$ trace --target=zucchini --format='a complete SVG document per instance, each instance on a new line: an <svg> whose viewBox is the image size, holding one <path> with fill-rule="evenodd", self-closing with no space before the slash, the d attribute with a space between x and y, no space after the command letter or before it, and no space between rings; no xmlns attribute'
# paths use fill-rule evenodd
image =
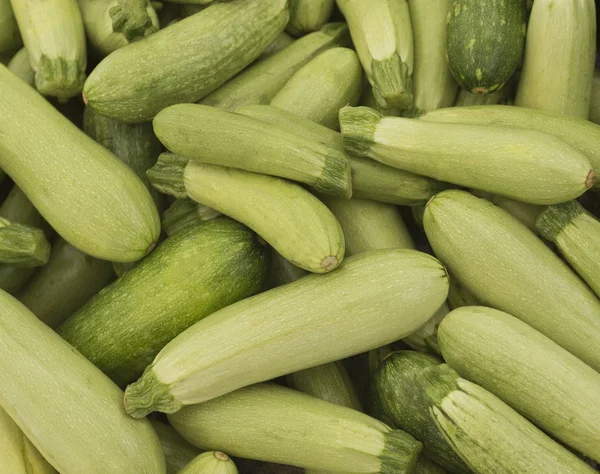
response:
<svg viewBox="0 0 600 474"><path fill-rule="evenodd" d="M0 404L49 463L62 474L78 474L137 473L152 474L165 472L165 462L157 436L147 420L133 420L124 413L122 406L122 392L104 374L37 318L24 306L5 292L0 292L0 311L2 315L0 337Z"/></svg>
<svg viewBox="0 0 600 474"><path fill-rule="evenodd" d="M450 310L465 306L477 306L481 305L477 298L468 290L450 273L449 284L448 305Z"/></svg>
<svg viewBox="0 0 600 474"><path fill-rule="evenodd" d="M473 194L479 197L485 198L506 211L526 226L532 231L537 234L538 232L536 228L536 219L540 213L546 207L521 202L502 196L493 195L488 193L473 191Z"/></svg>
<svg viewBox="0 0 600 474"><path fill-rule="evenodd" d="M27 267L34 267L45 265L48 261L50 254L50 246L42 230L32 227L14 222L8 220L0 217L0 262L4 264Z"/></svg>
<svg viewBox="0 0 600 474"><path fill-rule="evenodd" d="M178 474L238 474L238 471L234 462L225 453L218 451L208 451L199 455L182 469Z"/></svg>
<svg viewBox="0 0 600 474"><path fill-rule="evenodd" d="M159 439L166 462L166 474L179 474L182 469L197 456L200 454L200 450L191 445L186 441L167 423L151 419L150 422Z"/></svg>
<svg viewBox="0 0 600 474"><path fill-rule="evenodd" d="M31 66L26 48L23 47L14 55L10 61L7 66L10 71L32 87L35 87L35 72Z"/></svg>
<svg viewBox="0 0 600 474"><path fill-rule="evenodd" d="M448 266L451 273L482 303L513 315L541 332L595 369L600 371L600 302L589 288L539 239L519 221L503 210L484 199L477 198L463 191L451 190L439 194L429 202L424 215L425 232L436 255Z"/></svg>
<svg viewBox="0 0 600 474"><path fill-rule="evenodd" d="M294 36L301 36L319 29L325 24L331 15L335 4L335 0L290 0L289 4L290 12L290 19L286 27L286 31Z"/></svg>
<svg viewBox="0 0 600 474"><path fill-rule="evenodd" d="M236 0L231 2L214 4L196 14L175 23L142 41L136 42L118 50L103 60L91 73L84 86L84 101L102 115L128 122L139 122L151 120L159 111L170 105L185 102L196 102L215 90L257 58L265 47L271 43L283 29L289 17L286 0ZM149 68L149 59L154 66Z"/></svg>
<svg viewBox="0 0 600 474"><path fill-rule="evenodd" d="M56 96L62 102L81 93L86 76L87 54L84 28L80 12L76 0L48 0L43 2L28 0L11 0L14 11L31 65L35 72L35 86L44 95Z"/></svg>
<svg viewBox="0 0 600 474"><path fill-rule="evenodd" d="M330 403L297 391L274 384L256 384L236 391L208 402L188 407L175 414L169 416L169 421L184 438L202 449L224 449L232 455L288 464L311 469L360 473L411 473L421 448L421 443L400 430L393 430L383 423L355 410Z"/></svg>
<svg viewBox="0 0 600 474"><path fill-rule="evenodd" d="M363 91L359 105L368 107L378 111L380 113L385 116L402 116L405 111L404 109L396 108L389 108L385 109L381 107L377 101L373 92L373 89L370 83L367 80L364 84ZM412 109L410 106L406 110L406 114L409 115L412 113Z"/></svg>
<svg viewBox="0 0 600 474"><path fill-rule="evenodd" d="M4 67L0 65L0 85L4 98L0 104L0 166L19 186L50 225L66 240L81 251L98 258L116 261L134 261L142 257L154 246L159 234L159 217L149 192L131 170L107 150L80 131L58 112L40 95Z"/></svg>
<svg viewBox="0 0 600 474"><path fill-rule="evenodd" d="M589 113L596 47L596 13L594 0L577 0L557 2L553 0L535 0L529 20L524 61L515 101L515 105L548 111L587 119Z"/></svg>
<svg viewBox="0 0 600 474"><path fill-rule="evenodd" d="M531 327L510 315L494 309L482 307L465 307L451 312L440 326L438 337L445 361L462 376L491 392L549 434L596 461L600 460L600 408L598 401L600 390L600 374L577 358Z"/></svg>
<svg viewBox="0 0 600 474"><path fill-rule="evenodd" d="M337 4L347 21L354 44L363 67L372 86L374 95L379 105L384 109L395 108L406 109L412 102L412 77L414 57L413 35L408 5L406 0L372 0L368 2L361 0L337 0Z"/></svg>
<svg viewBox="0 0 600 474"><path fill-rule="evenodd" d="M390 167L369 159L346 155L350 165L352 176L352 194L354 198L365 199L400 205L413 205L419 203L425 204L436 193L443 190L446 186L434 180ZM332 148L344 152L343 140L341 134L287 111L271 106L264 106L258 105L239 108L237 113L249 116L270 124L284 127L295 133Z"/></svg>
<svg viewBox="0 0 600 474"><path fill-rule="evenodd" d="M454 107L478 106L485 105L505 104L509 97L509 86L505 86L500 89L490 93L482 95L474 94L464 89L460 88L458 93L454 102Z"/></svg>
<svg viewBox="0 0 600 474"><path fill-rule="evenodd" d="M272 255L270 273L268 282L266 286L269 289L295 281L302 277L308 275L307 271L296 266L287 260L274 250L272 250Z"/></svg>
<svg viewBox="0 0 600 474"><path fill-rule="evenodd" d="M263 60L274 55L284 49L295 41L295 38L294 38L285 32L283 32L273 40L263 51L258 58L258 60Z"/></svg>
<svg viewBox="0 0 600 474"><path fill-rule="evenodd" d="M260 61L243 71L225 84L201 100L201 104L208 105L231 111L245 105L258 104L268 104L294 74L301 68L319 54L331 48L349 43L349 34L347 26L342 23L331 23L324 26L321 30L310 34L294 42L284 49L265 60Z"/></svg>
<svg viewBox="0 0 600 474"><path fill-rule="evenodd" d="M17 50L22 44L21 37L18 26L11 4L11 0L0 0L0 54L11 54Z"/></svg>
<svg viewBox="0 0 600 474"><path fill-rule="evenodd" d="M443 303L438 310L423 326L413 333L402 340L409 347L414 350L422 352L430 352L441 355L441 350L437 338L438 327L450 310L447 303Z"/></svg>
<svg viewBox="0 0 600 474"><path fill-rule="evenodd" d="M503 87L521 63L524 47L526 28L526 9L523 0L456 0L448 13L447 32L447 53L448 63L453 75L462 88L472 93L480 95L491 93Z"/></svg>
<svg viewBox="0 0 600 474"><path fill-rule="evenodd" d="M475 472L492 474L553 472L575 474L592 473L597 472L565 448L558 444L494 395L479 386L461 378L453 369L444 364L425 369L422 375L430 405L431 416L452 447Z"/></svg>
<svg viewBox="0 0 600 474"><path fill-rule="evenodd" d="M362 78L363 74L360 62L355 52L347 48L333 48L318 55L296 72L273 98L270 104L276 107L286 110L335 130L339 130L339 124L338 113L340 108L346 105L357 105L362 93Z"/></svg>
<svg viewBox="0 0 600 474"><path fill-rule="evenodd" d="M171 151L198 162L242 169L248 171L278 176L311 185L318 191L323 193L350 197L352 192L350 167L347 159L342 151L296 134L281 127L268 125L261 121L239 114L223 111L213 107L194 104L181 104L162 110L154 119L154 131L163 144Z"/></svg>
<svg viewBox="0 0 600 474"><path fill-rule="evenodd" d="M448 471L443 467L431 460L427 457L423 455L420 455L417 461L413 474L446 474Z"/></svg>
<svg viewBox="0 0 600 474"><path fill-rule="evenodd" d="M589 120L597 124L600 124L600 70L596 70L594 74L592 86L591 100L589 112Z"/></svg>
<svg viewBox="0 0 600 474"><path fill-rule="evenodd" d="M321 273L330 271L337 267L344 257L344 237L338 222L330 211L313 195L297 184L277 178L228 168L191 162L176 155L162 154L158 163L148 174L150 180L159 190L181 197L188 197L239 221L251 228L291 263L311 272Z"/></svg>
<svg viewBox="0 0 600 474"><path fill-rule="evenodd" d="M254 234L240 224L227 219L220 219L184 230L169 238L144 260L92 299L76 313L58 327L57 332L119 385L124 385L138 377L161 349L177 335L202 318L223 307L254 294L262 289L266 270L266 251L256 240Z"/></svg>
<svg viewBox="0 0 600 474"><path fill-rule="evenodd" d="M172 413L187 405L209 400L244 386L376 348L410 334L428 320L447 296L447 277L444 269L434 257L412 250L393 249L361 253L346 260L337 271L324 275L310 275L292 283L268 291L218 311L181 334L165 347L136 383L127 387L124 403L127 413L139 418L154 410ZM344 336L334 340L330 337L333 331ZM372 324L372 316L377 313L377 324ZM314 303L327 300L327 305Z"/></svg>
<svg viewBox="0 0 600 474"><path fill-rule="evenodd" d="M78 0L82 18L89 41L96 51L105 56L118 49L154 33L159 30L159 20L150 0Z"/></svg>
<svg viewBox="0 0 600 474"><path fill-rule="evenodd" d="M15 296L22 303L42 321L54 329L84 305L91 298L111 282L115 278L110 262L94 258L79 251L58 236L54 242L49 262L36 273Z"/></svg>
<svg viewBox="0 0 600 474"><path fill-rule="evenodd" d="M470 187L534 204L551 204L575 198L582 194L594 184L594 173L586 156L570 145L556 138L538 131L491 126L434 122L394 117L384 117L374 110L364 107L346 107L340 110L340 121L346 150L351 154L369 157L385 164L462 186Z"/></svg>
<svg viewBox="0 0 600 474"><path fill-rule="evenodd" d="M176 199L167 210L163 212L161 225L165 233L170 236L184 229L197 224L200 224L205 221L213 219L222 215L221 213L201 204L195 202L190 199Z"/></svg>

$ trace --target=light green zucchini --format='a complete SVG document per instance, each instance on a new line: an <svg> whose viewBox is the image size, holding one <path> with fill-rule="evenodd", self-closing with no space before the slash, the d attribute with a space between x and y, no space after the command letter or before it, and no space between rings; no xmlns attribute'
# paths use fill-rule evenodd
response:
<svg viewBox="0 0 600 474"><path fill-rule="evenodd" d="M166 462L166 474L179 474L182 469L197 456L200 454L200 450L191 445L186 441L167 423L151 419L150 422L159 439Z"/></svg>
<svg viewBox="0 0 600 474"><path fill-rule="evenodd" d="M184 229L194 225L200 224L205 221L211 220L222 215L221 213L201 204L195 202L190 199L176 199L169 208L163 212L161 224L163 229L168 236L170 236Z"/></svg>
<svg viewBox="0 0 600 474"><path fill-rule="evenodd" d="M221 451L208 451L199 455L182 469L178 474L239 474L235 464L231 458Z"/></svg>
<svg viewBox="0 0 600 474"><path fill-rule="evenodd" d="M88 39L93 46L103 57L118 49L154 33L159 30L159 20L150 0L78 0L80 10Z"/></svg>
<svg viewBox="0 0 600 474"><path fill-rule="evenodd" d="M473 194L479 197L485 198L506 211L526 226L532 231L537 234L538 232L536 228L536 219L540 213L546 208L546 207L537 205L525 203L502 196L492 195L492 194L479 191L472 191Z"/></svg>
<svg viewBox="0 0 600 474"><path fill-rule="evenodd" d="M531 11L528 26L524 62L514 105L548 111L587 119L589 113L596 47L596 21L595 2L591 0L577 0L557 2L553 0L536 0Z"/></svg>
<svg viewBox="0 0 600 474"><path fill-rule="evenodd" d="M220 446L232 455L294 465L307 468L341 472L348 471L358 473L411 473L421 448L421 443L400 430L393 430L381 422L355 410L330 403L297 391L274 384L259 384L247 387L205 403L188 407L169 417L169 421L180 434L191 443L203 449L216 449Z"/></svg>
<svg viewBox="0 0 600 474"><path fill-rule="evenodd" d="M165 474L165 462L158 438L147 420L132 420L122 409L122 392L104 374L37 318L23 305L6 293L0 291L0 311L2 315L0 337L0 404L47 461L62 474L119 474L126 473Z"/></svg>
<svg viewBox="0 0 600 474"><path fill-rule="evenodd" d="M381 107L406 109L412 102L412 78L414 57L413 35L409 10L406 0L372 0L368 2L361 0L337 0L338 6L348 22L352 38L362 65L373 88L374 96Z"/></svg>
<svg viewBox="0 0 600 474"><path fill-rule="evenodd" d="M56 96L61 101L65 101L79 94L82 90L86 75L87 56L84 26L76 0L48 0L43 2L28 0L11 0L12 5L28 55L31 65L35 72L35 86L44 95Z"/></svg>
<svg viewBox="0 0 600 474"><path fill-rule="evenodd" d="M592 85L591 99L588 119L596 124L600 124L600 70L595 70Z"/></svg>
<svg viewBox="0 0 600 474"><path fill-rule="evenodd" d="M575 198L582 194L594 184L594 173L586 156L570 145L554 137L538 131L492 126L432 122L414 119L382 116L374 110L364 107L345 107L340 112L340 120L344 142L347 151L358 156L366 156L388 165L462 186L470 187L534 204L551 204Z"/></svg>
<svg viewBox="0 0 600 474"><path fill-rule="evenodd" d="M219 309L256 293L262 289L266 270L266 250L257 242L253 233L240 224L223 218L184 230L169 238L137 266L129 271L91 300L56 330L61 336L118 384L122 386L138 377L161 349L176 336L197 321Z"/></svg>
<svg viewBox="0 0 600 474"><path fill-rule="evenodd" d="M349 44L349 34L347 26L343 23L331 23L324 26L320 31L316 31L294 42L269 58L256 63L242 72L200 101L201 104L208 105L231 111L245 105L258 104L268 104L294 74L306 64L322 52L334 47Z"/></svg>
<svg viewBox="0 0 600 474"><path fill-rule="evenodd" d="M0 217L0 262L9 265L28 267L36 267L47 264L50 255L50 245L41 229L17 223Z"/></svg>
<svg viewBox="0 0 600 474"><path fill-rule="evenodd" d="M597 472L572 453L550 438L506 404L485 389L462 378L450 367L444 364L425 369L422 376L425 381L426 391L430 406L431 415L437 426L454 449L474 472L496 474L554 472L568 474L591 473Z"/></svg>
<svg viewBox="0 0 600 474"><path fill-rule="evenodd" d="M146 370L141 378L127 389L124 403L128 414L138 417L155 410L173 413L183 406L208 400L250 384L343 358L381 346L410 334L428 320L446 298L448 286L445 270L434 257L412 250L393 249L365 252L347 259L337 271L324 275L310 275L292 283L268 291L223 309L196 324L169 343ZM377 324L372 324L373 314L377 314ZM344 336L332 339L333 332ZM326 300L328 304L314 304Z"/></svg>
<svg viewBox="0 0 600 474"><path fill-rule="evenodd" d="M481 305L477 298L468 290L450 273L449 284L448 305L450 310L465 306L476 306Z"/></svg>
<svg viewBox="0 0 600 474"><path fill-rule="evenodd" d="M353 198L365 199L400 205L413 205L417 203L426 203L430 197L447 187L434 180L393 168L369 159L346 155L351 168L352 178L352 194ZM236 113L250 116L269 124L281 126L312 140L344 152L343 138L340 134L323 126L284 110L271 106L256 105L243 107L237 110Z"/></svg>
<svg viewBox="0 0 600 474"><path fill-rule="evenodd" d="M0 166L24 192L48 223L66 240L81 251L98 258L116 261L133 261L142 257L154 246L160 231L159 217L149 192L138 177L111 153L75 127L39 94L4 67L0 65L0 85L4 98L0 104L0 127L3 131L0 137Z"/></svg>
<svg viewBox="0 0 600 474"><path fill-rule="evenodd" d="M111 263L84 254L59 237L54 240L52 251L49 262L36 273L15 296L22 303L42 321L54 329L84 305L91 298L111 282L115 278Z"/></svg>
<svg viewBox="0 0 600 474"><path fill-rule="evenodd" d="M500 89L490 93L481 95L474 94L464 89L460 88L454 102L454 107L473 106L504 104L508 100L510 87L505 86Z"/></svg>
<svg viewBox="0 0 600 474"><path fill-rule="evenodd" d="M294 36L301 36L319 29L325 24L331 15L335 4L335 0L290 0L289 4L290 10L290 19L286 27L286 31Z"/></svg>
<svg viewBox="0 0 600 474"><path fill-rule="evenodd" d="M26 48L23 47L14 55L10 61L7 66L10 71L32 87L35 87L35 72L31 66Z"/></svg>
<svg viewBox="0 0 600 474"><path fill-rule="evenodd" d="M258 60L263 60L274 55L284 49L295 41L295 38L284 32L283 32L273 40L263 51L258 58Z"/></svg>
<svg viewBox="0 0 600 474"><path fill-rule="evenodd" d="M510 315L494 309L482 307L465 307L451 312L440 325L439 340L445 361L463 377L479 385L494 394L545 431L596 461L600 460L600 374L533 328Z"/></svg>
<svg viewBox="0 0 600 474"><path fill-rule="evenodd" d="M11 4L11 0L0 0L0 54L5 54L9 55L14 53L22 44L21 37L18 26Z"/></svg>
<svg viewBox="0 0 600 474"><path fill-rule="evenodd" d="M300 268L290 262L273 249L272 252L271 265L269 279L266 286L269 289L295 281L309 273L305 270Z"/></svg>
<svg viewBox="0 0 600 474"><path fill-rule="evenodd" d="M223 111L213 107L195 104L181 104L162 110L154 120L154 131L163 144L171 151L194 161L241 169L248 171L282 177L310 185L319 192L347 197L352 195L351 173L347 158L342 151L296 134L282 127L274 126L244 115Z"/></svg>
<svg viewBox="0 0 600 474"><path fill-rule="evenodd" d="M286 0L236 0L212 5L198 13L175 23L142 41L136 42L118 50L106 58L93 70L84 86L84 100L100 114L127 122L138 122L151 120L159 111L170 105L185 102L196 102L215 90L257 58L266 46L270 44L284 28L289 16Z"/></svg>
<svg viewBox="0 0 600 474"><path fill-rule="evenodd" d="M363 74L360 62L355 52L347 48L333 48L318 55L296 72L273 98L270 104L276 107L286 110L335 130L339 130L338 110L345 105L357 105L362 93L362 86Z"/></svg>
<svg viewBox="0 0 600 474"><path fill-rule="evenodd" d="M505 211L486 200L475 197L463 191L453 190L442 192L429 202L424 217L425 230L429 241L435 253L462 285L484 304L509 313L535 328L594 368L600 371L600 302L589 288L540 240L525 226Z"/></svg>

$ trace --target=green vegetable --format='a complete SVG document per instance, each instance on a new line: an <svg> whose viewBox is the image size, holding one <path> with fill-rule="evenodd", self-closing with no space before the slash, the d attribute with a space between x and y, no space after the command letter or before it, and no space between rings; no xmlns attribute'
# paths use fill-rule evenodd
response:
<svg viewBox="0 0 600 474"><path fill-rule="evenodd" d="M301 36L321 28L327 21L332 14L335 2L334 0L289 0L290 12L290 19L286 27L286 31L295 36Z"/></svg>
<svg viewBox="0 0 600 474"><path fill-rule="evenodd" d="M160 441L163 453L165 457L166 465L166 474L179 474L182 469L197 456L201 453L199 450L191 445L180 436L169 424L154 420L149 420Z"/></svg>
<svg viewBox="0 0 600 474"><path fill-rule="evenodd" d="M413 474L446 474L448 471L444 468L427 457L425 455L421 454L418 459Z"/></svg>
<svg viewBox="0 0 600 474"><path fill-rule="evenodd" d="M447 303L443 303L436 313L423 326L413 333L403 339L403 342L407 344L411 349L422 352L431 352L442 355L437 338L438 327L450 310Z"/></svg>
<svg viewBox="0 0 600 474"><path fill-rule="evenodd" d="M10 71L32 87L35 87L35 72L31 66L26 48L23 47L16 53L10 61L7 66Z"/></svg>
<svg viewBox="0 0 600 474"><path fill-rule="evenodd" d="M200 101L201 104L208 105L231 111L245 105L258 104L268 104L294 74L306 64L319 54L331 48L349 43L349 35L347 26L343 23L331 23L324 26L321 30L310 34L294 42L269 58L256 63L242 72Z"/></svg>
<svg viewBox="0 0 600 474"><path fill-rule="evenodd" d="M238 471L233 461L225 453L218 451L209 451L199 455L182 469L179 474L238 474Z"/></svg>
<svg viewBox="0 0 600 474"><path fill-rule="evenodd" d="M126 262L140 259L154 246L159 234L159 217L149 192L131 170L107 150L80 131L59 113L39 94L5 68L0 65L0 85L4 98L0 103L0 165L22 190L52 227L71 244L87 254L103 259Z"/></svg>
<svg viewBox="0 0 600 474"><path fill-rule="evenodd" d="M454 107L473 106L487 105L504 104L508 100L509 92L509 87L506 85L500 89L490 93L481 95L475 94L460 88L458 94L454 103Z"/></svg>
<svg viewBox="0 0 600 474"><path fill-rule="evenodd" d="M85 34L84 27L78 5L76 0L49 0L43 1L17 0L11 0L15 15L32 67L35 72L35 86L44 95L56 96L61 101L65 101L79 94L82 90L86 75L85 71L87 62Z"/></svg>
<svg viewBox="0 0 600 474"><path fill-rule="evenodd" d="M535 0L529 21L523 67L514 105L548 111L587 119L589 113L596 45L596 23L595 4L593 0L556 1L552 0Z"/></svg>
<svg viewBox="0 0 600 474"><path fill-rule="evenodd" d="M291 37L288 33L283 32L273 40L263 51L258 58L258 60L262 60L272 56L284 49L291 44L295 42L295 38Z"/></svg>
<svg viewBox="0 0 600 474"><path fill-rule="evenodd" d="M254 234L240 224L227 219L219 219L181 231L168 239L149 256L91 300L56 330L60 335L119 385L135 380L163 347L176 336L194 323L217 310L260 291L264 282L266 266L266 251L257 243Z"/></svg>
<svg viewBox="0 0 600 474"><path fill-rule="evenodd" d="M5 264L18 266L31 267L35 267L45 265L48 261L50 254L50 245L46 239L43 231L39 229L0 218L0 262Z"/></svg>
<svg viewBox="0 0 600 474"><path fill-rule="evenodd" d="M11 4L11 0L0 0L0 53L5 54L11 54L22 45L21 37Z"/></svg>
<svg viewBox="0 0 600 474"><path fill-rule="evenodd" d="M491 126L432 122L398 117L385 117L373 110L365 107L346 107L340 110L340 120L344 142L347 151L358 156L366 156L388 165L462 186L470 187L534 204L551 204L575 198L592 186L594 182L594 173L587 158L576 149L556 138L537 131Z"/></svg>
<svg viewBox="0 0 600 474"><path fill-rule="evenodd" d="M287 260L274 250L272 250L271 267L270 269L268 282L265 288L269 289L295 281L302 277L308 275L307 271L296 266Z"/></svg>
<svg viewBox="0 0 600 474"><path fill-rule="evenodd" d="M450 310L465 306L477 306L481 304L473 294L468 290L450 273L449 284L448 305Z"/></svg>
<svg viewBox="0 0 600 474"><path fill-rule="evenodd" d="M536 224L536 218L545 207L521 202L502 196L493 195L485 192L473 191L472 193L479 197L485 198L506 211L525 225L532 231L537 234Z"/></svg>
<svg viewBox="0 0 600 474"><path fill-rule="evenodd" d="M600 124L600 70L596 70L594 74L592 85L591 100L589 112L589 120L597 124Z"/></svg>
<svg viewBox="0 0 600 474"><path fill-rule="evenodd" d="M373 89L371 85L368 81L364 81L363 93L361 97L360 105L368 107L378 111L380 113L385 116L402 116L404 112L404 109L396 108L389 108L385 109L380 106L373 92ZM407 115L410 115L413 111L411 105L406 111Z"/></svg>
<svg viewBox="0 0 600 474"><path fill-rule="evenodd" d="M496 474L553 472L568 473L592 473L597 472L586 464L575 455L557 443L499 399L481 387L461 378L446 364L425 369L422 375L430 405L431 415L437 426L454 449L475 472Z"/></svg>
<svg viewBox="0 0 600 474"><path fill-rule="evenodd" d="M368 2L361 0L338 0L337 3L349 26L352 38L362 65L373 88L374 95L381 108L398 108L405 109L412 103L413 35L408 5L406 0L372 0Z"/></svg>
<svg viewBox="0 0 600 474"><path fill-rule="evenodd" d="M244 386L376 348L410 334L428 320L447 296L447 277L444 268L431 256L411 250L392 249L361 253L346 260L337 271L324 275L310 275L292 283L268 291L218 311L181 334L165 347L136 383L127 388L124 404L128 413L137 418L155 410L173 413L183 406L209 400ZM332 339L333 332L344 336ZM377 324L373 324L373 314L377 314Z"/></svg>
<svg viewBox="0 0 600 474"><path fill-rule="evenodd" d="M462 285L484 304L509 313L541 332L595 369L600 369L600 302L588 288L551 250L520 222L505 211L486 200L477 198L463 191L452 190L442 192L428 203L424 220L426 234L435 253Z"/></svg>
<svg viewBox="0 0 600 474"><path fill-rule="evenodd" d="M212 92L256 59L265 47L271 43L283 29L288 19L287 0L236 0L228 2L215 4L148 37L143 41L138 41L116 51L101 62L90 75L84 86L84 100L100 114L127 122L149 121L161 110L170 105L185 102L195 102Z"/></svg>
<svg viewBox="0 0 600 474"><path fill-rule="evenodd" d="M232 455L294 465L306 468L361 473L411 473L422 445L409 435L399 430L393 430L383 423L355 410L330 403L294 390L272 384L259 384L250 387L246 387L208 402L188 407L169 417L169 421L180 434L191 443L203 449L224 449Z"/></svg>
<svg viewBox="0 0 600 474"><path fill-rule="evenodd" d="M163 144L171 151L198 162L237 168L249 171L277 176L308 184L320 192L348 197L352 195L350 167L344 153L335 148L309 139L277 126L268 125L261 121L239 114L226 112L213 107L194 104L180 104L163 110L154 119L154 131Z"/></svg>
<svg viewBox="0 0 600 474"><path fill-rule="evenodd" d="M162 227L166 234L170 236L182 230L191 226L203 223L205 221L211 220L222 215L217 211L201 204L195 202L190 199L176 199L167 210L163 213L162 220Z"/></svg>
<svg viewBox="0 0 600 474"><path fill-rule="evenodd" d="M93 365L15 299L6 293L0 291L0 311L2 315L0 337L0 404L49 463L62 474L153 473L165 473L165 463L158 439L148 421L130 419L122 409L122 391Z"/></svg>

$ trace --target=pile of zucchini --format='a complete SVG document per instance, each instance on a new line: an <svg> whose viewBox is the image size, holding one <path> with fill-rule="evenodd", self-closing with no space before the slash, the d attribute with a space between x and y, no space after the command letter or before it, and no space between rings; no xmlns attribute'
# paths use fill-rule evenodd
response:
<svg viewBox="0 0 600 474"><path fill-rule="evenodd" d="M0 474L411 474L586 474L600 471L600 72L595 72L597 40L595 0L0 0Z"/></svg>

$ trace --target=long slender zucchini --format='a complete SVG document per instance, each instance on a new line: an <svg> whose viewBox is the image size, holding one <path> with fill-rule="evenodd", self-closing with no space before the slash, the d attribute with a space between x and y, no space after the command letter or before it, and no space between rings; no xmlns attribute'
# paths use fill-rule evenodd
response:
<svg viewBox="0 0 600 474"><path fill-rule="evenodd" d="M295 36L301 36L321 28L327 21L331 15L335 4L335 0L290 0L290 19L286 27L286 31Z"/></svg>
<svg viewBox="0 0 600 474"><path fill-rule="evenodd" d="M244 115L223 111L213 107L194 104L181 104L162 110L154 120L154 130L161 142L171 151L198 162L242 169L248 171L278 176L311 185L319 192L348 197L352 195L350 166L344 153L334 148L296 134L282 127L268 125L261 121Z"/></svg>
<svg viewBox="0 0 600 474"><path fill-rule="evenodd" d="M0 262L4 264L27 267L35 267L47 264L50 255L50 245L41 229L36 228L10 221L0 217Z"/></svg>
<svg viewBox="0 0 600 474"><path fill-rule="evenodd" d="M340 112L340 120L344 142L347 151L358 156L366 156L388 165L448 182L535 204L551 204L575 198L582 194L594 184L594 173L586 156L570 145L552 136L533 130L466 124L440 123L396 117L384 117L374 110L364 107L345 107Z"/></svg>
<svg viewBox="0 0 600 474"><path fill-rule="evenodd" d="M197 321L219 309L254 294L262 289L266 271L266 250L257 241L253 233L240 224L223 218L184 230L169 238L136 267L130 270L90 301L56 330L59 334L118 384L122 385L135 380L163 347L176 336Z"/></svg>
<svg viewBox="0 0 600 474"><path fill-rule="evenodd" d="M174 412L183 406L209 400L244 386L303 369L336 360L381 346L410 334L428 320L446 298L448 286L445 270L435 258L417 251L394 249L361 253L346 260L337 271L324 275L310 275L292 283L268 291L218 311L181 334L165 347L136 383L126 389L125 403L126 411L137 418L154 410ZM331 335L334 331L344 337L332 339ZM377 314L377 324L373 324L373 314Z"/></svg>
<svg viewBox="0 0 600 474"><path fill-rule="evenodd" d="M200 450L191 445L180 436L169 424L159 421L151 419L150 422L159 439L166 462L166 474L179 474L182 469L197 456L200 454Z"/></svg>
<svg viewBox="0 0 600 474"><path fill-rule="evenodd" d="M47 461L62 474L104 474L137 473L152 474L165 472L165 462L158 438L147 420L132 420L122 409L122 392L104 374L37 318L25 307L7 293L0 292L0 311L2 315L0 337L0 404Z"/></svg>
<svg viewBox="0 0 600 474"><path fill-rule="evenodd" d="M483 303L513 315L541 332L595 369L600 371L600 303L594 294L555 254L525 226L505 211L486 200L475 197L463 191L451 190L439 194L428 203L424 218L425 231L435 253L457 279Z"/></svg>
<svg viewBox="0 0 600 474"><path fill-rule="evenodd" d="M138 122L151 120L159 111L170 105L185 102L196 102L215 90L257 58L264 48L275 39L285 26L289 17L286 0L237 0L229 2L214 4L196 14L175 23L142 41L136 42L116 51L101 62L90 75L84 86L84 100L100 114L127 122ZM149 67L149 59L154 66Z"/></svg>
<svg viewBox="0 0 600 474"><path fill-rule="evenodd" d="M14 55L10 61L7 66L10 71L32 87L35 87L35 72L31 66L26 48L23 47Z"/></svg>
<svg viewBox="0 0 600 474"><path fill-rule="evenodd" d="M169 417L169 421L184 438L202 449L224 449L232 455L294 465L305 468L358 473L410 473L414 467L422 444L401 430L393 430L381 422L355 410L330 403L294 390L272 384L259 384L250 387L246 387L208 402L188 407Z"/></svg>
<svg viewBox="0 0 600 474"><path fill-rule="evenodd" d="M11 4L11 0L0 0L0 54L13 54L22 44L21 37L18 26Z"/></svg>
<svg viewBox="0 0 600 474"><path fill-rule="evenodd" d="M596 21L595 2L591 0L577 0L557 2L553 0L536 0L533 5L528 25L524 62L514 105L548 111L587 119L589 114L596 45Z"/></svg>
<svg viewBox="0 0 600 474"><path fill-rule="evenodd" d="M0 65L0 87L4 93L0 106L0 166L19 186L50 225L66 240L79 249L98 258L116 261L133 261L142 257L155 245L160 229L159 217L149 192L131 170L107 150L80 131L58 112L39 94L4 67Z"/></svg>
<svg viewBox="0 0 600 474"><path fill-rule="evenodd" d="M294 42L269 58L256 63L242 72L200 101L201 104L208 105L231 111L245 105L260 104L268 104L294 74L312 59L324 51L337 46L342 46L349 43L349 36L348 27L343 23L331 23L326 25L320 30L310 34Z"/></svg>
<svg viewBox="0 0 600 474"><path fill-rule="evenodd" d="M463 377L490 391L545 431L596 461L600 460L600 374L539 332L510 315L494 309L482 307L465 307L451 312L440 325L439 340L445 361Z"/></svg>
<svg viewBox="0 0 600 474"><path fill-rule="evenodd" d="M162 227L165 233L170 236L188 227L199 224L205 221L214 219L222 215L221 213L201 204L195 202L190 199L176 199L169 208L164 211L161 222Z"/></svg>
<svg viewBox="0 0 600 474"><path fill-rule="evenodd" d="M273 98L269 104L286 110L335 130L339 130L339 124L338 113L340 108L346 105L357 105L362 93L362 87L363 71L358 57L354 51L347 48L334 48L320 54L297 71Z"/></svg>
<svg viewBox="0 0 600 474"><path fill-rule="evenodd" d="M238 474L238 471L234 462L228 455L220 451L208 451L199 455L182 469L178 474Z"/></svg>

